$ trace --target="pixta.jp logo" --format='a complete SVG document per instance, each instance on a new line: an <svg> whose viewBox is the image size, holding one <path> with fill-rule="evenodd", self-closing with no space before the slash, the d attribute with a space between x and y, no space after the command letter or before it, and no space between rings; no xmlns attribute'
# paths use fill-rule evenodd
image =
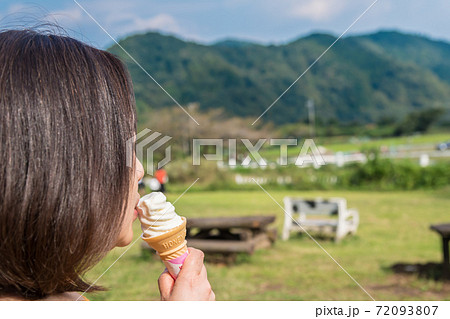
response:
<svg viewBox="0 0 450 319"><path fill-rule="evenodd" d="M150 129L146 128L138 133L138 134L127 140L126 144L127 152L127 166L132 168L133 164L133 145L136 144L136 156L142 163L146 163L146 167L145 167L147 174L153 175L154 169L154 153L165 144L173 137L162 135L161 133L154 131L153 133ZM157 163L156 167L159 169L171 161L171 147L170 145L165 148L165 154L164 158Z"/></svg>

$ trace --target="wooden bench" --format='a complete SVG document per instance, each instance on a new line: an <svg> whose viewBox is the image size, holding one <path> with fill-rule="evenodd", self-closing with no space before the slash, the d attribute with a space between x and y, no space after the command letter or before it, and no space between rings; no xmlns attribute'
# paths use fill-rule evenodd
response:
<svg viewBox="0 0 450 319"><path fill-rule="evenodd" d="M268 226L275 221L275 216L249 216L247 217L226 217L204 218L188 218L187 223L187 234L186 238L189 246L200 249L207 254L218 254L227 255L235 257L236 253L243 253L252 254L256 249L267 248L273 244L277 237L276 229L269 229Z"/></svg>
<svg viewBox="0 0 450 319"><path fill-rule="evenodd" d="M289 239L291 231L302 232L318 231L324 233L330 233L334 235L335 241L339 241L348 234L355 234L359 223L359 215L357 211L353 209L347 209L346 199L342 198L334 198L326 199L318 198L311 200L300 198L285 197L284 200L285 218L282 236L283 241Z"/></svg>
<svg viewBox="0 0 450 319"><path fill-rule="evenodd" d="M277 237L276 229L268 227L275 221L275 216L250 216L246 217L225 217L203 218L187 218L187 233L186 238L188 246L202 250L212 260L213 255L224 258L216 258L213 260L231 262L235 261L237 254L240 253L252 254L256 249L268 248L274 243ZM142 248L147 249L151 249L146 243Z"/></svg>
<svg viewBox="0 0 450 319"><path fill-rule="evenodd" d="M450 250L449 246L450 238L450 223L448 224L444 224L432 225L431 224L430 229L437 232L441 237L442 241L443 261L443 277L446 278L450 279L450 255L449 250Z"/></svg>

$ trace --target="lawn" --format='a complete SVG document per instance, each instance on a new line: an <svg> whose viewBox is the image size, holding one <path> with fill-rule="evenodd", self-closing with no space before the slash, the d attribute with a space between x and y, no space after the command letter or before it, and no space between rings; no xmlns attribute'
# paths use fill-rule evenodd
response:
<svg viewBox="0 0 450 319"><path fill-rule="evenodd" d="M433 149L437 144L450 140L450 132L448 133L436 133L410 136L394 137L374 139L358 139L346 137L325 137L315 138L314 140L317 146L321 145L329 151L336 152L352 152L375 148L378 149L382 146L390 147L407 146L430 145ZM261 150L260 153L263 157L270 159L277 159L280 155L280 147L270 146L267 143L266 147ZM298 146L288 146L288 156L298 156L303 145L303 140L298 140Z"/></svg>
<svg viewBox="0 0 450 319"><path fill-rule="evenodd" d="M393 147L397 146L401 146L430 145L434 146L440 143L450 140L450 133L436 133L432 134L427 134L410 136L394 137L378 139L374 139L365 141L361 141L355 140L351 142L343 143L335 143L331 140L329 143L327 140L323 140L323 145L328 149L332 151L341 151L345 152L352 151L358 151L364 148L378 148L382 146Z"/></svg>
<svg viewBox="0 0 450 319"><path fill-rule="evenodd" d="M349 206L359 210L361 221L357 236L347 238L337 244L330 240L323 239L317 240L363 288L377 300L450 300L450 282L443 283L419 278L414 275L400 275L392 272L388 267L397 262L414 263L439 262L441 258L440 238L429 230L429 225L435 223L450 222L448 189L444 191L378 192L335 191L331 192L316 191L306 192L269 191L280 204L285 195L294 195L308 197L322 197L341 196L347 198ZM207 263L208 275L218 300L370 300L367 294L328 256L307 236L294 236L285 242L279 239L271 249L261 250L250 256L239 255L237 263L231 266ZM164 267L161 262L150 255L142 252L140 239L99 280L109 291L86 295L92 300L158 300L157 278ZM262 191L240 191L196 192L194 188L180 198L175 205L178 213L188 217L263 215L273 214L277 216L276 225L280 234L285 213ZM88 273L87 277L95 281L127 248L117 248ZM140 235L140 226L135 222L135 239ZM180 194L170 193L167 198L173 202Z"/></svg>

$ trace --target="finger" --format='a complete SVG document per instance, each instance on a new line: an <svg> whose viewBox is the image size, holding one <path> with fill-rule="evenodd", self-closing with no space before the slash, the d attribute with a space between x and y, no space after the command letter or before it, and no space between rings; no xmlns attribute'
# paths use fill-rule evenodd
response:
<svg viewBox="0 0 450 319"><path fill-rule="evenodd" d="M189 248L189 253L185 261L181 270L180 275L184 275L181 273L187 273L191 272L196 274L200 274L204 266L203 263L204 257L204 253L201 251L197 249L193 248Z"/></svg>
<svg viewBox="0 0 450 319"><path fill-rule="evenodd" d="M215 297L215 293L211 290L210 296L209 297L209 301L215 301L216 300Z"/></svg>
<svg viewBox="0 0 450 319"><path fill-rule="evenodd" d="M163 300L167 300L170 296L173 288L174 282L173 278L170 275L167 271L164 271L160 276L158 280L158 285L162 301Z"/></svg>
<svg viewBox="0 0 450 319"><path fill-rule="evenodd" d="M205 280L207 280L207 271L205 266L203 265L199 275L200 277L201 278Z"/></svg>
<svg viewBox="0 0 450 319"><path fill-rule="evenodd" d="M170 296L175 282L171 275L168 272L166 268L163 273L160 276L158 280L158 285L162 301L163 300L168 299Z"/></svg>

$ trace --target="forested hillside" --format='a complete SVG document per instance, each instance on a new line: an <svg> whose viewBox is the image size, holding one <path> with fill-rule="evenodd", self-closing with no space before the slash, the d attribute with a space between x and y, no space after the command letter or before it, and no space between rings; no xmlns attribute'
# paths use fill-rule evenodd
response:
<svg viewBox="0 0 450 319"><path fill-rule="evenodd" d="M424 108L450 108L450 44L414 35L383 31L373 34L343 38L318 61L275 105L262 119L280 124L296 122L307 118L306 99L314 99L317 114L323 122L330 121L367 123L377 121L381 118L400 119L413 110ZM313 34L282 45L263 45L239 41L229 40L207 45L184 41L173 37L151 32L130 36L119 42L181 105L198 101L201 109L222 108L230 115L257 118L329 45L337 38L326 34ZM175 104L116 44L108 49L125 60L132 74L139 112L149 108L161 108Z"/></svg>

